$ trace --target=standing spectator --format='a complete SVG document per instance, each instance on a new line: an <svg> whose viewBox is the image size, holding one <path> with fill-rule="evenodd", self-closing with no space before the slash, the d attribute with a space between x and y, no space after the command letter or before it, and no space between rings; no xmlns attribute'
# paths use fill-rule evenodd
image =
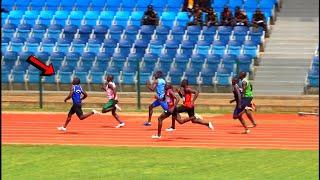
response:
<svg viewBox="0 0 320 180"><path fill-rule="evenodd" d="M187 24L189 25L198 25L202 26L202 12L199 6L197 4L194 8L194 9L191 19L193 20Z"/></svg>
<svg viewBox="0 0 320 180"><path fill-rule="evenodd" d="M227 6L225 6L223 12L221 14L221 25L224 26L233 26L234 22L233 24L233 18L232 14L230 10Z"/></svg>
<svg viewBox="0 0 320 180"><path fill-rule="evenodd" d="M211 7L211 0L198 0L198 4L200 8L203 12L207 12L208 13L210 11Z"/></svg>
<svg viewBox="0 0 320 180"><path fill-rule="evenodd" d="M191 16L192 11L193 12L195 5L196 7L197 1L198 0L184 0L184 2L183 6L182 11L189 12Z"/></svg>
<svg viewBox="0 0 320 180"><path fill-rule="evenodd" d="M245 12L243 11L245 10L239 10L239 11L238 13L234 13L236 14L235 18L235 22L237 26L248 26L248 18Z"/></svg>
<svg viewBox="0 0 320 180"><path fill-rule="evenodd" d="M157 26L159 23L159 19L157 14L154 10L152 5L148 5L147 10L146 12L145 10L144 16L142 18L142 25L153 25Z"/></svg>
<svg viewBox="0 0 320 180"><path fill-rule="evenodd" d="M218 25L218 20L216 15L213 9L211 8L210 7L206 21L206 26L211 27L209 26L214 26Z"/></svg>
<svg viewBox="0 0 320 180"><path fill-rule="evenodd" d="M263 28L266 33L267 34L268 34L267 31L268 31L266 23L266 20L264 15L258 7L253 15L252 24L253 22L253 27L257 27L256 28L260 26L263 27Z"/></svg>

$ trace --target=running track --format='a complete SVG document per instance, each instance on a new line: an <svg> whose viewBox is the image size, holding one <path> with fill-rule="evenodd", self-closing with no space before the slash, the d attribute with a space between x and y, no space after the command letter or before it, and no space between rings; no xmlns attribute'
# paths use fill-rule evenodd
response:
<svg viewBox="0 0 320 180"><path fill-rule="evenodd" d="M271 149L310 149L314 150L319 149L319 124L318 117L310 116L300 117L297 115L269 115L257 114L256 117L258 124L256 128L252 129L250 134L240 134L244 131L239 122L231 119L231 116L227 115L212 117L203 117L207 120L214 121L215 131L210 131L207 127L190 123L189 122L183 125L176 124L177 130L173 132L166 132L164 129L170 126L171 118L164 121L162 139L157 140L151 139L151 135L156 133L157 124L155 115L152 121L153 123L151 127L146 127L142 125L147 115L125 115L122 112L120 117L126 121L126 126L119 129L113 128L118 123L110 116L94 115L83 121L81 121L74 117L69 125L67 133L61 133L55 128L65 122L65 114L51 113L53 114L38 114L4 113L2 116L2 143L7 144L55 144L78 145L112 146L161 147L192 147L215 148L248 148Z"/></svg>

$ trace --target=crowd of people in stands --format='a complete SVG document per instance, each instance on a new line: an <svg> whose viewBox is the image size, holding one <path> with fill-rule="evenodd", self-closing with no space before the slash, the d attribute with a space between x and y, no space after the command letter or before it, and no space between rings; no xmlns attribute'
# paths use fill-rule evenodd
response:
<svg viewBox="0 0 320 180"><path fill-rule="evenodd" d="M250 24L255 28L261 26L267 32L268 31L267 26L266 19L262 11L258 8L253 15L252 22L249 22L248 18L245 11L239 7L236 7L234 15L227 5L226 5L221 13L221 17L219 21L218 18L214 10L211 6L211 0L185 0L183 6L182 11L188 12L191 21L187 25L211 26L220 26L218 25L227 26L247 26ZM149 5L143 16L142 21L142 25L159 25L159 18L157 14L151 5Z"/></svg>

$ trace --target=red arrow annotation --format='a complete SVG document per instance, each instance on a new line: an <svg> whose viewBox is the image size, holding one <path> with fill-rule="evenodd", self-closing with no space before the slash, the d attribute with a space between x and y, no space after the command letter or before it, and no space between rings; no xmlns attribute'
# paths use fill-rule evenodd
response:
<svg viewBox="0 0 320 180"><path fill-rule="evenodd" d="M50 65L48 66L40 60L34 56L33 57L32 55L27 58L27 62L34 66L42 72L40 75L43 76L50 76L55 74L55 73L52 63L48 64Z"/></svg>

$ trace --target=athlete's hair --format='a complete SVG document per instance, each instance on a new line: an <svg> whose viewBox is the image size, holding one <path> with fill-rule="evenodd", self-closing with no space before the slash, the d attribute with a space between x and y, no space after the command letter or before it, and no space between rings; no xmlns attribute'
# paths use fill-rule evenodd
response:
<svg viewBox="0 0 320 180"><path fill-rule="evenodd" d="M107 80L110 79L110 81L113 81L113 75L107 75Z"/></svg>
<svg viewBox="0 0 320 180"><path fill-rule="evenodd" d="M241 79L246 77L247 73L243 71L242 70L239 74L239 78Z"/></svg>
<svg viewBox="0 0 320 180"><path fill-rule="evenodd" d="M237 77L233 77L232 82L233 85L233 81L236 85L239 81L239 78Z"/></svg>
<svg viewBox="0 0 320 180"><path fill-rule="evenodd" d="M154 78L158 78L162 77L162 71L156 71L154 75L156 77Z"/></svg>
<svg viewBox="0 0 320 180"><path fill-rule="evenodd" d="M187 87L188 83L188 80L187 79L183 79L181 82L181 85L186 85Z"/></svg>
<svg viewBox="0 0 320 180"><path fill-rule="evenodd" d="M79 85L80 83L80 79L77 77L75 77L72 82L73 85Z"/></svg>
<svg viewBox="0 0 320 180"><path fill-rule="evenodd" d="M166 84L166 89L173 89L173 86L169 83Z"/></svg>

